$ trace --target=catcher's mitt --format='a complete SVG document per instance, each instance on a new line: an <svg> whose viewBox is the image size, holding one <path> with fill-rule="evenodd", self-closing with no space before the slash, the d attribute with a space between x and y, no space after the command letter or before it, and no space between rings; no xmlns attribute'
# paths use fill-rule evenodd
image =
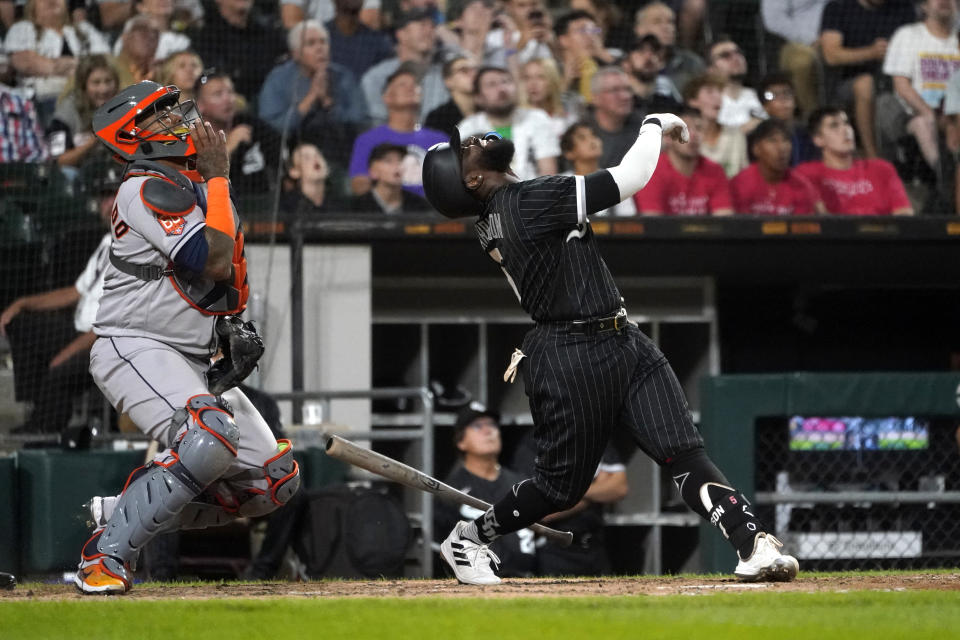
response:
<svg viewBox="0 0 960 640"><path fill-rule="evenodd" d="M264 351L264 344L251 321L245 322L237 316L229 315L218 318L216 328L223 357L212 365L207 372L208 386L210 392L216 396L240 384L253 371Z"/></svg>

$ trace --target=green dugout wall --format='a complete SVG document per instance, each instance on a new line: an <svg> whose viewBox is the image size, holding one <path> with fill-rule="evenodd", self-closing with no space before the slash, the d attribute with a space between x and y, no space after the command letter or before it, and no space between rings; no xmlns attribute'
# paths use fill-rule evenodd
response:
<svg viewBox="0 0 960 640"><path fill-rule="evenodd" d="M711 457L732 483L749 497L754 493L755 427L757 418L770 416L811 415L921 415L960 416L960 373L877 373L861 374L794 373L766 375L722 375L703 379L701 383L701 428ZM705 523L701 528L701 557L703 571L731 573L736 563L735 555L715 528Z"/></svg>

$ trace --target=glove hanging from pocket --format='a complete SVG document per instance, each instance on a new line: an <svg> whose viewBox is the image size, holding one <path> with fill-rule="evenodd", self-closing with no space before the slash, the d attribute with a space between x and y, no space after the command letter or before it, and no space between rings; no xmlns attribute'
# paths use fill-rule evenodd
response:
<svg viewBox="0 0 960 640"><path fill-rule="evenodd" d="M527 356L518 348L515 348L514 352L512 353L510 362L503 376L504 382L514 383L517 373L518 367L522 359Z"/></svg>

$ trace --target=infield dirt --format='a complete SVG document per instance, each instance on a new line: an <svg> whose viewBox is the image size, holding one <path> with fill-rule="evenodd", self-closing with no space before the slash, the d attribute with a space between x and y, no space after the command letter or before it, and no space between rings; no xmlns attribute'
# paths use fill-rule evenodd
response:
<svg viewBox="0 0 960 640"><path fill-rule="evenodd" d="M954 573L930 573L835 575L802 574L793 583L742 583L730 578L678 576L674 577L540 579L506 579L501 585L488 587L462 586L453 580L395 580L238 583L234 582L188 583L145 583L137 585L123 599L165 600L170 599L277 598L443 597L498 598L610 596L642 595L659 596L751 591L758 592L824 592L921 590L960 591L960 572ZM33 583L19 586L14 591L0 591L0 601L83 599L72 586Z"/></svg>

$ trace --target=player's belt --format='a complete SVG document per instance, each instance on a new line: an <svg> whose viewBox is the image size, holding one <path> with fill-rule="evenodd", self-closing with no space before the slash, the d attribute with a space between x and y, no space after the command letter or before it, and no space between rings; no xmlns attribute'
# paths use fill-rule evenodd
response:
<svg viewBox="0 0 960 640"><path fill-rule="evenodd" d="M618 331L627 325L627 313L624 307L615 314L607 317L595 319L572 321L567 324L569 333L577 335L594 335L611 331Z"/></svg>

